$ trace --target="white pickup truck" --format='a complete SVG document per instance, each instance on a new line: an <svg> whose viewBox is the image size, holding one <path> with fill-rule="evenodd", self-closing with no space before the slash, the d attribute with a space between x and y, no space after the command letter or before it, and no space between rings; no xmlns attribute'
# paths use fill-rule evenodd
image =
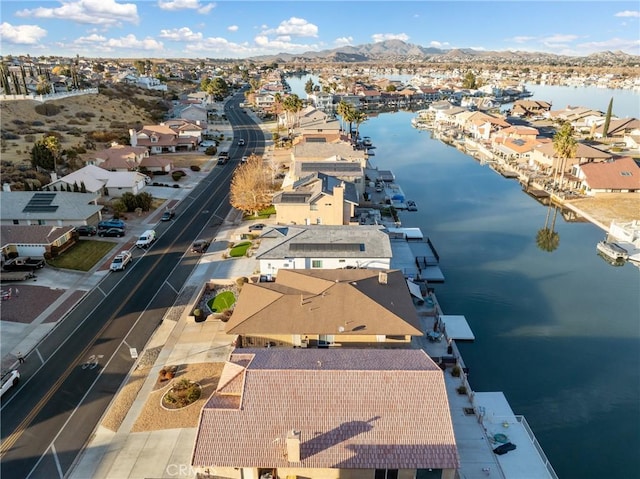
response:
<svg viewBox="0 0 640 479"><path fill-rule="evenodd" d="M139 248L148 248L156 239L156 234L155 230L147 230L141 235L135 245Z"/></svg>
<svg viewBox="0 0 640 479"><path fill-rule="evenodd" d="M122 251L116 256L115 256L110 266L110 271L122 271L126 269L127 264L132 261L132 256L131 252L127 251Z"/></svg>
<svg viewBox="0 0 640 479"><path fill-rule="evenodd" d="M0 394L0 396L4 395L8 390L17 385L20 379L20 374L17 370L13 370L8 373L2 377L2 384Z"/></svg>

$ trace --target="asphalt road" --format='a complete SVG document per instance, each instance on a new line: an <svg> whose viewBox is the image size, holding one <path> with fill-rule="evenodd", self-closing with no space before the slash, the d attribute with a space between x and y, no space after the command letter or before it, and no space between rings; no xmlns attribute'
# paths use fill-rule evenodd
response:
<svg viewBox="0 0 640 479"><path fill-rule="evenodd" d="M175 302L181 289L197 263L199 255L190 252L191 243L198 238L212 238L230 209L228 194L233 171L242 156L264 151L264 137L260 128L238 105L244 98L241 92L226 104L226 114L234 129L234 143L230 151L231 161L226 165L217 167L177 206L175 220L156 226L160 238L146 252L135 251L133 264L125 272L111 273L74 308L38 346L36 350L21 367L22 380L19 386L3 397L1 411L0 476L10 478L62 478L70 469L135 362L131 355L130 347L140 352L162 320L165 313ZM236 146L239 136L246 140L245 146Z"/></svg>

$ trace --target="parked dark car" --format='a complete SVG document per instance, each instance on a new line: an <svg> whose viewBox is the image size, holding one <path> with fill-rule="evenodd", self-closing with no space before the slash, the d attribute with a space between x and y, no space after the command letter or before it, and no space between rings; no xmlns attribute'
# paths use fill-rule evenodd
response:
<svg viewBox="0 0 640 479"><path fill-rule="evenodd" d="M201 254L206 252L210 244L209 240L199 239L194 242L192 246L192 252L198 253L202 253Z"/></svg>
<svg viewBox="0 0 640 479"><path fill-rule="evenodd" d="M123 229L119 228L111 228L107 229L99 230L98 235L102 237L122 237L125 235L125 231Z"/></svg>
<svg viewBox="0 0 640 479"><path fill-rule="evenodd" d="M89 225L82 225L76 228L76 230L79 236L93 236L97 234L97 229L95 226Z"/></svg>
<svg viewBox="0 0 640 479"><path fill-rule="evenodd" d="M508 452L516 449L516 445L510 442L509 442L502 444L494 449L493 450L494 453L498 455L502 455L508 453Z"/></svg>
<svg viewBox="0 0 640 479"><path fill-rule="evenodd" d="M172 209L168 209L167 211L166 209L161 218L161 221L170 221L175 215L175 211Z"/></svg>
<svg viewBox="0 0 640 479"><path fill-rule="evenodd" d="M249 227L249 231L260 231L264 229L267 225L262 223L257 223L250 226Z"/></svg>

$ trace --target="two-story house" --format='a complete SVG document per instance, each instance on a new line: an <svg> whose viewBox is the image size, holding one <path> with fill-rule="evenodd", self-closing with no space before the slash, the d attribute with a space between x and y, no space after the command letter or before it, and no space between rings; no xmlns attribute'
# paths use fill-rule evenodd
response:
<svg viewBox="0 0 640 479"><path fill-rule="evenodd" d="M316 172L295 182L290 189L278 193L273 197L272 202L276 209L276 223L281 224L305 224L348 225L355 212L355 208L358 204L358 192L354 184L323 173Z"/></svg>
<svg viewBox="0 0 640 479"><path fill-rule="evenodd" d="M111 171L135 171L139 169L144 159L149 157L149 150L145 147L135 147L127 145L121 145L113 142L109 148L96 151L92 153L90 158L86 162L87 165L93 165Z"/></svg>

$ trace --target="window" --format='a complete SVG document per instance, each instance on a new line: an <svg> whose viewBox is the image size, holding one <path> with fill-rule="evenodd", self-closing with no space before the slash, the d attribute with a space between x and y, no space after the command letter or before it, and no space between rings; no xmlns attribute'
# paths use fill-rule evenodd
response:
<svg viewBox="0 0 640 479"><path fill-rule="evenodd" d="M312 268L322 268L322 260L312 260Z"/></svg>
<svg viewBox="0 0 640 479"><path fill-rule="evenodd" d="M310 204L310 210L312 211L316 211L318 210L318 206L317 203L314 203Z"/></svg>
<svg viewBox="0 0 640 479"><path fill-rule="evenodd" d="M38 225L46 225L46 220L38 220Z"/></svg>
<svg viewBox="0 0 640 479"><path fill-rule="evenodd" d="M13 223L14 225L18 225L19 224L19 220L15 220L14 218Z"/></svg>
<svg viewBox="0 0 640 479"><path fill-rule="evenodd" d="M385 470L381 469L376 469L375 472L375 479L397 479L398 477L398 470L396 469Z"/></svg>

